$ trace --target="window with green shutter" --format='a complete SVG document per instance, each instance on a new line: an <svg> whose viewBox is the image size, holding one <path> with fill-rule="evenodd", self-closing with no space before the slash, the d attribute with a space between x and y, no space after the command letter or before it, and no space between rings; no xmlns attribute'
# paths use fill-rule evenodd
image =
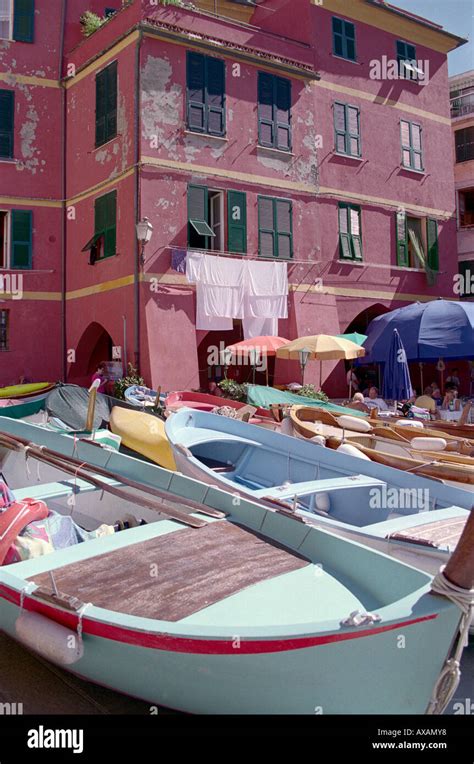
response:
<svg viewBox="0 0 474 764"><path fill-rule="evenodd" d="M399 72L399 77L405 79L410 79L414 80L418 79L416 52L416 48L411 44L401 41L396 41L396 49Z"/></svg>
<svg viewBox="0 0 474 764"><path fill-rule="evenodd" d="M117 192L114 191L96 199L95 204L95 225L94 244L99 244L97 258L100 259L110 257L116 254L116 212Z"/></svg>
<svg viewBox="0 0 474 764"><path fill-rule="evenodd" d="M406 168L421 172L423 171L422 142L422 127L418 124L402 120L400 121L401 137L402 161L402 166Z"/></svg>
<svg viewBox="0 0 474 764"><path fill-rule="evenodd" d="M410 267L410 261L408 249L408 241L407 218L405 210L399 210L396 214L395 220L396 222L396 233L397 255L397 265L403 267Z"/></svg>
<svg viewBox="0 0 474 764"><path fill-rule="evenodd" d="M358 108L341 102L335 102L334 107L335 150L338 153L356 157L361 157L360 132L360 112Z"/></svg>
<svg viewBox="0 0 474 764"><path fill-rule="evenodd" d="M0 158L13 158L14 138L14 91L1 89L0 92Z"/></svg>
<svg viewBox="0 0 474 764"><path fill-rule="evenodd" d="M356 51L355 28L355 24L336 17L333 17L332 21L333 43L333 55L352 61L356 61Z"/></svg>
<svg viewBox="0 0 474 764"><path fill-rule="evenodd" d="M96 147L104 144L116 136L117 132L117 62L114 62L96 75L96 138L95 136Z"/></svg>
<svg viewBox="0 0 474 764"><path fill-rule="evenodd" d="M362 260L362 244L361 221L361 210L359 206L350 205L345 203L339 203L338 209L339 225L339 246L341 259Z"/></svg>
<svg viewBox="0 0 474 764"><path fill-rule="evenodd" d="M225 116L225 64L223 60L188 51L187 56L187 126L189 130L218 136L224 136L226 131Z"/></svg>
<svg viewBox="0 0 474 764"><path fill-rule="evenodd" d="M258 202L259 248L259 257L275 257L289 260L293 255L292 204L291 200L259 196Z"/></svg>
<svg viewBox="0 0 474 764"><path fill-rule="evenodd" d="M34 43L35 0L15 0L14 5L14 12L13 35L14 40L23 42Z"/></svg>
<svg viewBox="0 0 474 764"><path fill-rule="evenodd" d="M429 267L434 271L439 271L439 255L438 232L438 223L436 219L427 218L426 223L426 237L427 241L428 263Z"/></svg>
<svg viewBox="0 0 474 764"><path fill-rule="evenodd" d="M205 249L209 249L209 237L215 237L214 232L210 226L209 211L209 192L207 187L203 186L190 184L188 187L188 194L187 198L188 206L188 245L190 248Z"/></svg>
<svg viewBox="0 0 474 764"><path fill-rule="evenodd" d="M227 211L228 233L228 251L236 253L247 253L247 225L246 202L246 194L238 191L229 191L227 195Z"/></svg>
<svg viewBox="0 0 474 764"><path fill-rule="evenodd" d="M291 151L291 84L290 80L266 73L260 72L258 76L258 118L259 144L264 147L274 148L284 151Z"/></svg>
<svg viewBox="0 0 474 764"><path fill-rule="evenodd" d="M32 269L32 211L26 210L11 210L11 250L10 267L13 269Z"/></svg>
<svg viewBox="0 0 474 764"><path fill-rule="evenodd" d="M0 351L9 351L9 310L1 309L0 312Z"/></svg>

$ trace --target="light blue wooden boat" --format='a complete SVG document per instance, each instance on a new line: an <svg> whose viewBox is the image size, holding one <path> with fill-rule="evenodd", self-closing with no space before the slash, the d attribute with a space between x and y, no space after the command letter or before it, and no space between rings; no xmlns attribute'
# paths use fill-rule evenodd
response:
<svg viewBox="0 0 474 764"><path fill-rule="evenodd" d="M179 507L191 498L200 505L189 516L201 527L187 528L185 523L157 516L157 521L110 536L95 539L33 559L0 568L0 628L16 640L80 677L156 704L195 713L401 714L426 712L436 680L455 641L461 618L460 608L444 597L430 593L431 576L378 552L297 519L279 506L268 507L130 457L98 449L89 443L13 420L0 420L0 431L27 437L66 456L74 453L79 461L103 466L160 489ZM61 474L57 468L58 480L51 484L29 482L28 494L71 510L68 499L73 493L97 522L104 520L99 490ZM14 458L21 464L25 454L12 452L3 461L8 472ZM399 649L400 634L406 638L404 650ZM51 572L60 596L53 594ZM20 499L22 489L12 485Z"/></svg>
<svg viewBox="0 0 474 764"><path fill-rule="evenodd" d="M471 492L373 462L337 452L306 440L299 439L230 419L188 409L177 413L166 421L166 433L172 446L178 470L196 479L219 486L237 495L248 497L268 506L282 505L321 527L331 529L340 535L369 545L434 574L448 558L460 536L472 504Z"/></svg>

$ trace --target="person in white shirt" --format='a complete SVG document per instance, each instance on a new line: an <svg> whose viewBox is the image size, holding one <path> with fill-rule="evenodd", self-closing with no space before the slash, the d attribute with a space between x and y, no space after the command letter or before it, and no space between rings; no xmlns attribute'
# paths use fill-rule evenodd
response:
<svg viewBox="0 0 474 764"><path fill-rule="evenodd" d="M369 388L368 397L364 397L364 403L370 408L376 408L382 411L388 411L389 407L383 399L379 397L378 393L378 389L374 386Z"/></svg>

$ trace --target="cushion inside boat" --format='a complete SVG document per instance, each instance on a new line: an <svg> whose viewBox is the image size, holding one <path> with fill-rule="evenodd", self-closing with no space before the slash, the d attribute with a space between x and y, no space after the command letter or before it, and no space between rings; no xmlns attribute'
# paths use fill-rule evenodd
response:
<svg viewBox="0 0 474 764"><path fill-rule="evenodd" d="M267 539L243 529L227 521L217 521L198 529L183 529L55 569L54 578L59 591L99 607L136 616L175 622L184 618L259 582L310 565L309 560ZM47 571L28 579L41 586L51 587L50 577Z"/></svg>

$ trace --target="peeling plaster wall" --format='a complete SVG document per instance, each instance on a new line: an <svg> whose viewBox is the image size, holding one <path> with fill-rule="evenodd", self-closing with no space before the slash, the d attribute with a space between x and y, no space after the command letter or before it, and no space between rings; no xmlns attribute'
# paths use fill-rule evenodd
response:
<svg viewBox="0 0 474 764"><path fill-rule="evenodd" d="M268 178L281 179L314 187L317 176L317 152L312 87L296 79L292 79L293 125L291 155L258 147L257 91L258 87L258 67L240 63L239 76L233 76L232 60L226 62L226 97L227 129L226 136L222 138L188 132L185 124L186 76L186 49L150 39L144 39L142 49L142 122L141 149L143 157L152 157L163 161L170 160L263 176Z"/></svg>
<svg viewBox="0 0 474 764"><path fill-rule="evenodd" d="M60 208L35 204L35 200L46 200L46 204L59 202L62 195L61 162L61 92L59 87L42 86L23 78L43 79L57 81L59 74L61 0L35 0L35 42L31 44L14 41L0 41L0 88L14 91L15 100L14 121L14 152L13 161L0 162L0 197L8 198L0 206L1 210L24 209L32 211L33 231L33 257L31 270L9 272L22 279L23 299L8 299L1 307L9 309L9 352L0 354L0 387L17 381L22 375L33 381L56 380L61 376L61 303L58 297L61 290L61 240L62 216ZM32 300L31 293L41 293L50 299Z"/></svg>

